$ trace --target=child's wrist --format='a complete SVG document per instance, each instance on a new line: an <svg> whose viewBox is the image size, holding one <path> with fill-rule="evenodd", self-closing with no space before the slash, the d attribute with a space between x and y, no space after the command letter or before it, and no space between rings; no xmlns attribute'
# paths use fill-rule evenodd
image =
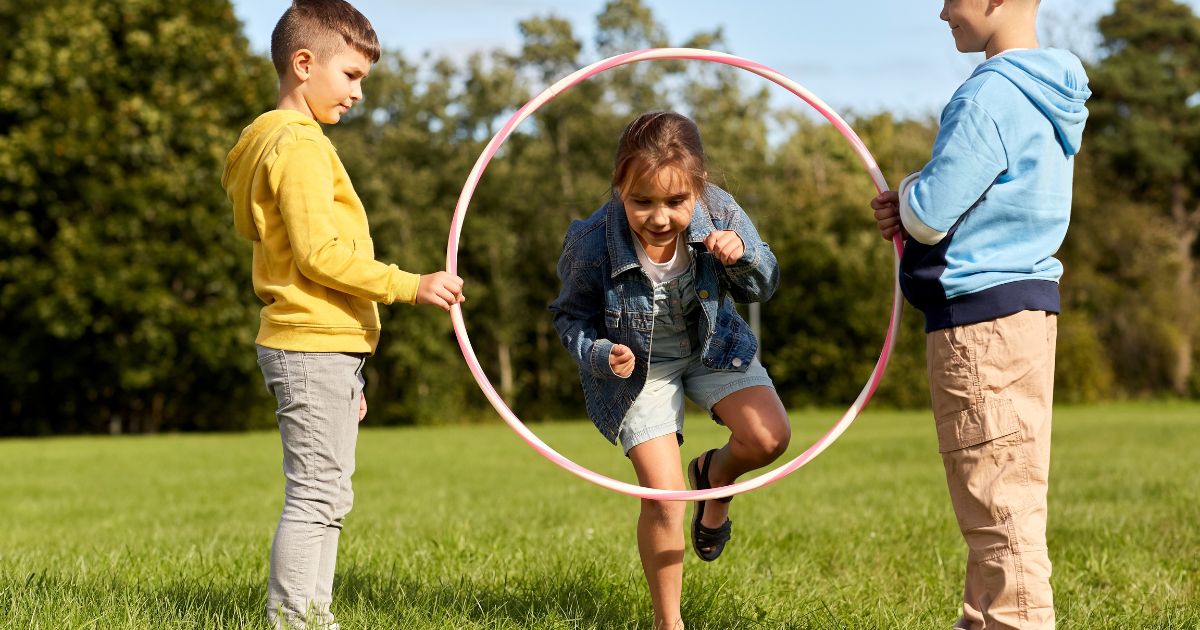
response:
<svg viewBox="0 0 1200 630"><path fill-rule="evenodd" d="M601 376L608 374L612 376L616 376L609 361L613 349L615 345L611 340L605 339L598 339L593 345L589 363L592 373Z"/></svg>

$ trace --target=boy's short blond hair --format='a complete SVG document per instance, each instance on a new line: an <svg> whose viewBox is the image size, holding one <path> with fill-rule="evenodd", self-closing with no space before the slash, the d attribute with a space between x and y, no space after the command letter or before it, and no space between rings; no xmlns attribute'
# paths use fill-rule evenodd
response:
<svg viewBox="0 0 1200 630"><path fill-rule="evenodd" d="M293 53L302 49L311 50L318 61L325 61L340 52L343 46L349 46L374 63L379 60L381 52L378 38L369 20L345 0L294 0L291 7L281 16L272 33L271 42L271 58L280 78L287 73Z"/></svg>

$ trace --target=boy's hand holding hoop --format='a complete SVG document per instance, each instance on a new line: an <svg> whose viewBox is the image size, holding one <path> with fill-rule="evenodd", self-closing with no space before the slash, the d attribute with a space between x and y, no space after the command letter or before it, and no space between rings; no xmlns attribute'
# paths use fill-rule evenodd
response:
<svg viewBox="0 0 1200 630"><path fill-rule="evenodd" d="M421 275L415 299L416 304L428 304L436 306L448 312L453 305L465 302L466 298L462 294L463 280L456 275L443 271L439 271L434 273Z"/></svg>

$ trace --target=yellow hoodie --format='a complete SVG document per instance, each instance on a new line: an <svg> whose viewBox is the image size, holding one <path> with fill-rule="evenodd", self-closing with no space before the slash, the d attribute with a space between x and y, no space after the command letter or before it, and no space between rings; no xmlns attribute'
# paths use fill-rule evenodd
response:
<svg viewBox="0 0 1200 630"><path fill-rule="evenodd" d="M222 183L233 205L235 229L253 243L253 288L264 304L256 343L276 349L318 352L374 352L381 332L376 303L414 302L419 276L375 260L366 213L333 146L314 120L292 110L275 110L263 114L242 131L239 140L227 157Z"/></svg>

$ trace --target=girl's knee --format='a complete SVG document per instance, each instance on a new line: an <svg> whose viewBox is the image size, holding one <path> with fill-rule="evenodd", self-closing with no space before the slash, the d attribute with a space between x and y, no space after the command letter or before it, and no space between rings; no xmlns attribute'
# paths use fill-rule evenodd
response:
<svg viewBox="0 0 1200 630"><path fill-rule="evenodd" d="M791 435L790 428L785 425L781 429L766 431L759 435L756 446L762 458L768 461L773 461L785 453L790 443L790 439Z"/></svg>
<svg viewBox="0 0 1200 630"><path fill-rule="evenodd" d="M776 459L786 451L790 443L791 433L790 426L785 419L777 422L764 422L757 427L747 436L740 440L750 449L755 459L762 463L767 463Z"/></svg>
<svg viewBox="0 0 1200 630"><path fill-rule="evenodd" d="M790 444L791 434L790 426L785 424L778 430L774 433L770 445L770 455L773 460L783 455L787 450Z"/></svg>
<svg viewBox="0 0 1200 630"><path fill-rule="evenodd" d="M686 504L678 501L659 501L642 499L641 504L641 512L642 518L664 526L673 526L681 524L685 514Z"/></svg>

